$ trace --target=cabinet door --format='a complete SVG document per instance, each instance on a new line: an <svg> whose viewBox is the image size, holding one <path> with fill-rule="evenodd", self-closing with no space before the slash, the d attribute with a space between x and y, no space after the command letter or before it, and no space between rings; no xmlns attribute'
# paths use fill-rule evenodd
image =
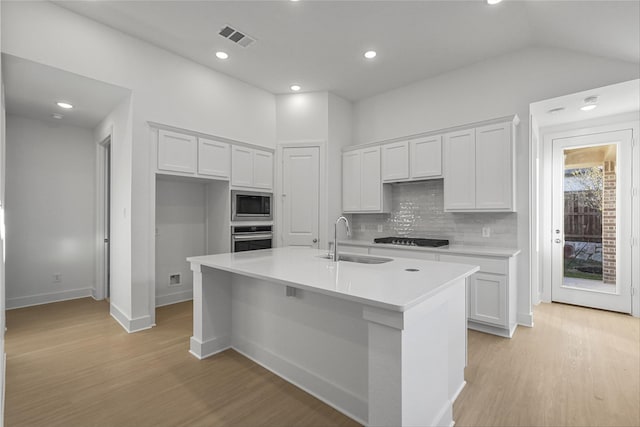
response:
<svg viewBox="0 0 640 427"><path fill-rule="evenodd" d="M503 327L507 326L506 309L506 304L507 280L506 276L480 273L475 273L469 277L469 311L468 316L470 319Z"/></svg>
<svg viewBox="0 0 640 427"><path fill-rule="evenodd" d="M187 135L164 130L159 130L158 149L158 169L163 170L195 174L197 161L197 140L195 136Z"/></svg>
<svg viewBox="0 0 640 427"><path fill-rule="evenodd" d="M229 179L230 163L230 146L226 143L203 138L198 138L198 173L202 175L214 176Z"/></svg>
<svg viewBox="0 0 640 427"><path fill-rule="evenodd" d="M382 193L380 147L362 149L362 156L361 161L362 165L361 178L361 211L382 211Z"/></svg>
<svg viewBox="0 0 640 427"><path fill-rule="evenodd" d="M436 177L442 177L442 135L437 135L413 140L410 141L410 178L414 179Z"/></svg>
<svg viewBox="0 0 640 427"><path fill-rule="evenodd" d="M409 145L407 140L402 142L393 143L383 145L381 154L382 158L382 180L385 182L401 181L409 178Z"/></svg>
<svg viewBox="0 0 640 427"><path fill-rule="evenodd" d="M254 179L253 174L254 169L253 164L253 150L245 147L233 146L232 151L232 166L231 175L232 173L231 185L236 186L252 187Z"/></svg>
<svg viewBox="0 0 640 427"><path fill-rule="evenodd" d="M475 188L476 174L475 170L476 160L475 128L462 131L445 134L444 143L444 207L445 211L450 210L466 210L475 208Z"/></svg>
<svg viewBox="0 0 640 427"><path fill-rule="evenodd" d="M273 153L259 150L254 150L254 169L253 173L254 179L254 187L258 188L271 190L273 187Z"/></svg>
<svg viewBox="0 0 640 427"><path fill-rule="evenodd" d="M349 152L343 153L342 158L342 208L344 212L352 212L360 210L361 176L361 151L351 151Z"/></svg>
<svg viewBox="0 0 640 427"><path fill-rule="evenodd" d="M476 209L507 210L513 210L513 184L514 180L513 171L513 148L510 123L502 123L476 128Z"/></svg>

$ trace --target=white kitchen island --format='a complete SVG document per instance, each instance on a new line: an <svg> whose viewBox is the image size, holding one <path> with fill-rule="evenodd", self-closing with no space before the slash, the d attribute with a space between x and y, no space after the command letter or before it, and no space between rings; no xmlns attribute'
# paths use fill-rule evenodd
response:
<svg viewBox="0 0 640 427"><path fill-rule="evenodd" d="M202 256L189 258L194 276L194 329L189 352L201 359L229 348L236 350L363 424L374 426L448 426L452 424L452 404L464 385L464 368L466 361L465 279L478 270L478 266L399 258L383 264L363 264L345 261L335 262L322 257L327 251L290 247L258 251Z"/></svg>

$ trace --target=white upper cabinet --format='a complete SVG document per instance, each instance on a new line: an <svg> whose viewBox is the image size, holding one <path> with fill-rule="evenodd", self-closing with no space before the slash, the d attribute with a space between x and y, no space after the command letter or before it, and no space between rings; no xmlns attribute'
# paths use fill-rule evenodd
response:
<svg viewBox="0 0 640 427"><path fill-rule="evenodd" d="M246 187L272 190L273 186L273 153L265 151L253 149L241 146L233 146L232 151L232 158L231 185L235 187Z"/></svg>
<svg viewBox="0 0 640 427"><path fill-rule="evenodd" d="M382 178L383 182L390 182L401 181L409 179L409 141L403 141L394 143L382 145Z"/></svg>
<svg viewBox="0 0 640 427"><path fill-rule="evenodd" d="M388 212L390 208L390 187L382 186L381 173L381 148L377 146L343 153L343 212L348 213L361 213Z"/></svg>
<svg viewBox="0 0 640 427"><path fill-rule="evenodd" d="M273 153L259 150L254 150L254 187L258 188L269 189L273 189Z"/></svg>
<svg viewBox="0 0 640 427"><path fill-rule="evenodd" d="M444 146L444 211L501 211L510 212L515 211L514 185L515 181L514 164L514 122L502 122L451 133L445 135Z"/></svg>
<svg viewBox="0 0 640 427"><path fill-rule="evenodd" d="M166 171L179 172L189 174L196 174L198 150L197 140L195 136L183 134L165 130L158 130L158 169Z"/></svg>
<svg viewBox="0 0 640 427"><path fill-rule="evenodd" d="M442 178L442 139L441 135L433 135L426 137L422 137L404 141L386 144L382 145L382 182L396 182L420 180L438 178Z"/></svg>
<svg viewBox="0 0 640 427"><path fill-rule="evenodd" d="M424 137L410 140L410 173L411 179L416 179L437 178L442 177L442 135L433 135L435 136Z"/></svg>
<svg viewBox="0 0 640 427"><path fill-rule="evenodd" d="M512 142L512 123L500 123L476 128L476 208L492 210L514 210L514 148Z"/></svg>
<svg viewBox="0 0 640 427"><path fill-rule="evenodd" d="M445 160L444 191L444 210L469 209L475 209L475 185L476 181L475 164L475 129L465 130L446 134L444 138L444 156Z"/></svg>
<svg viewBox="0 0 640 427"><path fill-rule="evenodd" d="M342 176L343 188L342 197L343 201L342 206L344 212L354 212L360 210L361 186L361 151L351 151L343 153L342 159L343 163L343 168Z"/></svg>
<svg viewBox="0 0 640 427"><path fill-rule="evenodd" d="M230 144L205 138L198 138L198 174L227 179L229 179L230 171Z"/></svg>

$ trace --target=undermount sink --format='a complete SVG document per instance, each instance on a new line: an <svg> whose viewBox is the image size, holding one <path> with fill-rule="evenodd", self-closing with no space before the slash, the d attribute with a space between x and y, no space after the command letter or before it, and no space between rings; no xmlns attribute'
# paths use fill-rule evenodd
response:
<svg viewBox="0 0 640 427"><path fill-rule="evenodd" d="M357 263L368 264L381 264L392 261L394 259L389 258L369 256L361 255L343 254L339 254L339 261L353 262ZM326 259L332 259L332 255L326 254L328 255L321 255L318 257Z"/></svg>

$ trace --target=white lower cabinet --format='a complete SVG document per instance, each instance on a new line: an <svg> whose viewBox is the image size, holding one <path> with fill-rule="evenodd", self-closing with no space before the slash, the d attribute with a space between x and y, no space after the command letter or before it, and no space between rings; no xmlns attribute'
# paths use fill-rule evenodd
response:
<svg viewBox="0 0 640 427"><path fill-rule="evenodd" d="M470 276L467 282L467 328L483 332L510 338L513 334L517 326L517 303L516 282L517 272L516 255L510 256L491 256L477 255L475 250L473 255L457 254L450 254L441 249L418 249L408 248L398 249L372 244L351 244L344 242L339 245L340 251L349 252L367 253L371 255L381 256L411 258L474 265L480 266L480 271ZM368 253L362 250L368 248Z"/></svg>
<svg viewBox="0 0 640 427"><path fill-rule="evenodd" d="M489 274L478 272L470 277L468 284L468 319L483 322L501 327L508 327L506 314L507 308L506 300L507 292L506 288L507 284L506 276Z"/></svg>

